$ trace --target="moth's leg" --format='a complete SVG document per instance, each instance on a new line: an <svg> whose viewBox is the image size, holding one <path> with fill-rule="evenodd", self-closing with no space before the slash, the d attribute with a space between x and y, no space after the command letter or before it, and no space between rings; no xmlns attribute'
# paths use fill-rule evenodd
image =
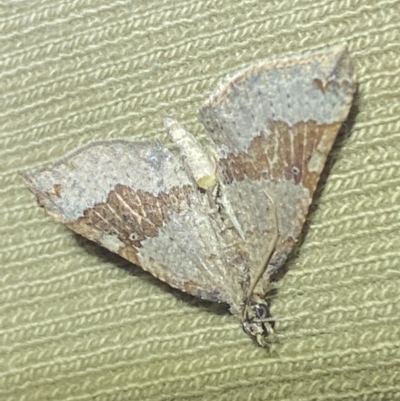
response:
<svg viewBox="0 0 400 401"><path fill-rule="evenodd" d="M246 333L254 337L261 346L265 346L267 344L266 339L270 334L274 332L274 325L275 321L270 312L269 307L267 302L254 292L255 288L265 271L275 250L279 235L278 220L276 207L272 198L265 192L271 203L271 211L273 218L273 237L268 249L262 265L260 267L248 290L243 310L242 321L243 328Z"/></svg>
<svg viewBox="0 0 400 401"><path fill-rule="evenodd" d="M219 195L221 188L219 183L217 182L215 186L209 190L206 191L208 203L210 210L210 212L214 214L218 214L220 209L219 202Z"/></svg>
<svg viewBox="0 0 400 401"><path fill-rule="evenodd" d="M271 314L267 302L259 295L254 292L255 289L258 282L264 273L275 250L279 235L277 212L273 199L265 192L266 196L269 198L271 206L271 211L273 218L273 226L274 234L262 264L259 268L259 270L250 285L244 303L242 315L242 322L244 331L248 334L254 336L259 344L263 346L266 344L265 338L274 331L274 319Z"/></svg>
<svg viewBox="0 0 400 401"><path fill-rule="evenodd" d="M252 303L251 299L255 288L258 282L264 273L268 265L275 250L276 246L279 236L279 230L277 212L275 204L273 200L268 193L264 191L267 197L269 198L271 206L271 212L273 219L273 237L271 243L270 243L266 254L262 264L259 267L259 269L251 284L249 286L247 294L247 304Z"/></svg>
<svg viewBox="0 0 400 401"><path fill-rule="evenodd" d="M235 228L235 229L243 241L245 242L245 236L244 231L239 221L236 216L235 211L229 199L226 195L225 185L221 184L217 184L219 185L219 192L216 201L216 203L222 207L224 217L229 220L231 227Z"/></svg>

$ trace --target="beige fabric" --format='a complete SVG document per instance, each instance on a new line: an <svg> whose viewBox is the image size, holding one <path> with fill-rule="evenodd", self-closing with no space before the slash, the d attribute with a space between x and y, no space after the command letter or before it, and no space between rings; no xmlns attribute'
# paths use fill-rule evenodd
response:
<svg viewBox="0 0 400 401"><path fill-rule="evenodd" d="M0 145L0 400L82 400L400 400L400 240L400 0L349 1L311 0L280 1L252 0L200 0L102 1L35 0L2 2L0 9ZM173 290L118 257L77 236L44 216L17 174L18 170L40 166L89 141L110 138L165 138L162 119L166 115L179 119L198 137L204 135L196 114L205 96L226 73L255 60L301 50L312 50L347 40L357 68L359 92L349 120L338 138L312 207L301 245L288 264L289 272L279 283L272 310L277 319L277 341L269 351L258 347L243 333L238 322L219 305L209 305Z"/></svg>

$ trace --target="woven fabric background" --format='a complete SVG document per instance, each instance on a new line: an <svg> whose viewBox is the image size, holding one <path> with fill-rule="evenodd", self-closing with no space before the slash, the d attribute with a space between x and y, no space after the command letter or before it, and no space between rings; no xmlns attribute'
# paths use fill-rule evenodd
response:
<svg viewBox="0 0 400 401"><path fill-rule="evenodd" d="M230 400L400 400L400 0L152 0L146 1L110 0L12 0L0 4L0 401ZM242 331L239 323L222 307L205 303L174 290L129 263L78 236L45 216L18 176L18 171L48 163L89 141L116 138L165 138L162 118L168 115L179 119L201 140L204 134L196 113L206 95L225 74L255 60L347 42L357 69L359 89L349 120L341 130L320 184L305 229L302 242L288 264L289 271L279 282L271 310L278 319L276 340L269 350L257 347Z"/></svg>

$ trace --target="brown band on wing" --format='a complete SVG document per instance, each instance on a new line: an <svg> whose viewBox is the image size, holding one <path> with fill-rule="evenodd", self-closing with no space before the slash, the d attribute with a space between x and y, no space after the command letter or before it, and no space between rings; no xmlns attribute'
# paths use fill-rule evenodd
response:
<svg viewBox="0 0 400 401"><path fill-rule="evenodd" d="M133 189L118 183L109 194L106 202L97 204L92 208L86 209L83 216L75 221L66 224L69 228L83 236L106 246L102 241L104 234L114 237L124 244L118 251L120 255L134 263L139 264L137 253L142 241L146 238L157 236L160 229L169 218L172 213L178 213L190 205L190 197L193 193L193 187L189 185L178 187L172 187L168 193L159 193L157 196L145 191Z"/></svg>
<svg viewBox="0 0 400 401"><path fill-rule="evenodd" d="M236 155L232 153L218 162L221 170L222 180L225 184L230 184L233 180L241 181L248 177L252 180L267 179L276 182L285 179L304 186L312 193L314 191L325 162L326 157L333 143L341 123L339 122L320 125L314 122L299 122L292 127L281 121L269 123L266 130L252 140L246 152L241 152Z"/></svg>

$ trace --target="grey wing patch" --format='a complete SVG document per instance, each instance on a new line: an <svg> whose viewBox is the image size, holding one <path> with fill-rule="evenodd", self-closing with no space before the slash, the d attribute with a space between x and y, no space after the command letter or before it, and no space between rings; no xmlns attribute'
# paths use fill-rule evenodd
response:
<svg viewBox="0 0 400 401"><path fill-rule="evenodd" d="M292 128L298 123L312 121L319 125L341 122L346 118L355 89L355 79L354 68L346 47L342 45L334 47L320 51L306 54L302 57L297 56L261 62L242 69L230 75L218 85L217 89L212 93L200 111L200 118L220 152L228 151L237 154L243 151L247 151L253 140L261 134L266 137L273 135L268 129L270 122L281 122Z"/></svg>
<svg viewBox="0 0 400 401"><path fill-rule="evenodd" d="M162 146L148 142L111 141L96 143L77 151L50 167L34 172L22 174L27 186L36 196L40 205L57 221L62 222L76 232L137 264L174 287L212 301L231 302L230 290L223 292L224 281L229 282L224 276L228 274L216 232L212 226L206 195L200 192L179 159Z"/></svg>
<svg viewBox="0 0 400 401"><path fill-rule="evenodd" d="M161 193L167 193L171 188L178 187L191 186L192 183L179 163L170 152L164 150L161 146L148 142L111 141L109 142L99 142L80 149L59 161L49 168L40 169L33 174L29 173L22 174L29 189L36 191L39 201L45 204L47 212L64 223L70 222L82 217L84 211L99 203L104 202L117 183L136 191L142 191L157 197Z"/></svg>
<svg viewBox="0 0 400 401"><path fill-rule="evenodd" d="M193 205L180 213L172 214L165 225L161 228L157 237L147 238L139 252L140 263L146 271L149 267L157 266L157 277L165 281L165 277L171 269L174 273L175 287L181 288L185 291L201 298L216 301L223 301L231 305L232 311L238 310L238 306L243 298L243 291L239 284L238 269L235 263L237 248L231 245L222 231L222 223L218 214L214 213L204 213L198 205Z"/></svg>

